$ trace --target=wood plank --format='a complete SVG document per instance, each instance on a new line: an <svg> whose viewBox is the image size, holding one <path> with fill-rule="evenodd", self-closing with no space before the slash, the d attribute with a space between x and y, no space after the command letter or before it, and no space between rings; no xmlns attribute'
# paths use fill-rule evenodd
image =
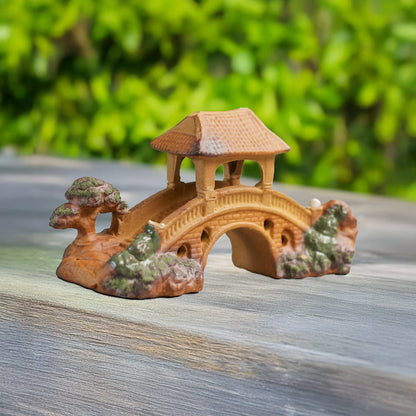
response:
<svg viewBox="0 0 416 416"><path fill-rule="evenodd" d="M276 280L235 268L231 263L228 239L220 238L209 257L204 290L198 294L175 298L138 301L108 297L60 280L54 275L63 250L74 236L74 232L49 229L48 217L54 208L64 202L63 193L75 178L86 175L98 176L118 187L131 207L165 185L165 172L151 167L105 162L90 162L28 157L0 166L0 285L0 415L142 414L221 415L265 414L306 415L413 415L416 404L416 205L405 201L333 191L278 185L274 186L304 205L314 196L324 201L334 198L345 199L358 219L360 232L352 272L346 276L327 276L302 280ZM192 172L182 174L192 181ZM103 216L102 227L109 219Z"/></svg>

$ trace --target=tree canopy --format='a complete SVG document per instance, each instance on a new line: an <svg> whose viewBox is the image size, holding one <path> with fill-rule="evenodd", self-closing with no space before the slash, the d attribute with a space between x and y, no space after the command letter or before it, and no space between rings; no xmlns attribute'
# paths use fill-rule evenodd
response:
<svg viewBox="0 0 416 416"><path fill-rule="evenodd" d="M128 211L127 203L121 200L119 191L110 184L102 180L92 177L83 177L74 181L70 188L66 191L65 196L68 202L57 207L53 212L51 216L49 225L55 228L74 228L78 230L78 238L95 239L96 235L95 230L95 222L98 214L112 212L114 217L124 214Z"/></svg>
<svg viewBox="0 0 416 416"><path fill-rule="evenodd" d="M75 157L127 158L147 162L162 163L164 156L149 148L148 142L196 110L227 110L240 107L250 107L267 126L290 145L292 151L279 158L278 179L286 182L397 195L416 200L416 3L412 0L326 0L318 2L307 0L281 1L255 0L183 0L172 5L171 1L72 0L0 1L0 97L2 109L0 115L1 145L14 145L22 152L50 153Z"/></svg>

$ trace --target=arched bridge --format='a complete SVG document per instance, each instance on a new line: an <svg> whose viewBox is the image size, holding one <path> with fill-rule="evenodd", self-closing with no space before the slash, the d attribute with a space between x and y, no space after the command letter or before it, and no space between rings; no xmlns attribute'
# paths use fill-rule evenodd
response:
<svg viewBox="0 0 416 416"><path fill-rule="evenodd" d="M281 193L272 190L275 168L275 156L291 149L283 140L268 129L251 110L245 108L229 111L192 113L175 126L152 141L151 146L155 149L167 153L167 188L136 206L122 219L117 218L111 228L123 243L127 243L143 230L147 222L151 220L160 234L162 252L171 252L197 260L204 267L210 250L215 242L225 232L231 240L234 264L252 271L276 277L276 261L285 248L302 249L304 231L312 224L312 212ZM261 169L260 181L255 187L241 186L240 180L245 160L255 161ZM180 167L184 158L190 158L195 168L195 183L183 184L180 179ZM219 166L223 166L223 181L216 181L216 171Z"/></svg>
<svg viewBox="0 0 416 416"><path fill-rule="evenodd" d="M303 233L312 223L311 209L303 207L289 197L277 191L244 186L221 187L221 182L217 186L215 198L208 200L196 196L194 183L182 185L180 189L166 189L154 195L135 207L131 211L119 226L118 235L128 242L141 232L150 219L161 236L161 251L174 253L181 257L188 257L200 262L204 268L210 250L221 235L226 234L231 240L233 261L236 266L255 272L275 277L275 261L285 249L294 249L303 243Z"/></svg>

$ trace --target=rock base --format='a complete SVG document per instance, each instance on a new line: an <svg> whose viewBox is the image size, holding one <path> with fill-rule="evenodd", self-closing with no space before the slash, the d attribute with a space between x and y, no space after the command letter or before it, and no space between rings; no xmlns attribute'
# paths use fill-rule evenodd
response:
<svg viewBox="0 0 416 416"><path fill-rule="evenodd" d="M74 241L65 251L63 259L57 270L57 274L61 279L75 283L103 294L128 298L142 299L160 297L170 297L177 296L187 293L194 293L202 290L204 277L201 265L192 259L182 259L171 253L151 253L147 255L140 261L126 251L116 238L109 236L101 236L97 240L89 242ZM120 267L109 260L115 258L125 258L124 254L130 255L132 261L120 271Z"/></svg>
<svg viewBox="0 0 416 416"><path fill-rule="evenodd" d="M321 206L315 211L315 220L311 227L305 231L303 244L295 249L286 249L277 260L276 265L276 278L295 278L299 279L311 276L320 276L328 274L348 274L350 270L355 250L355 242L358 231L356 220L347 204L342 201L332 200Z"/></svg>

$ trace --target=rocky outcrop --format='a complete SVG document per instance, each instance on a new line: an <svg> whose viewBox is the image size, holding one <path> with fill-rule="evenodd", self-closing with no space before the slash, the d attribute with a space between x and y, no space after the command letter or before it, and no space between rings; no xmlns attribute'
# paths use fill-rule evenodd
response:
<svg viewBox="0 0 416 416"><path fill-rule="evenodd" d="M130 245L127 249L116 254L109 260L104 270L110 276L102 283L102 292L121 297L142 299L146 298L178 296L187 293L197 292L203 289L203 272L200 264L192 259L180 258L172 253L156 253L160 245L160 237L152 225L147 225L144 233L140 234Z"/></svg>
<svg viewBox="0 0 416 416"><path fill-rule="evenodd" d="M282 278L303 278L309 276L319 276L332 273L339 274L347 274L350 270L355 248L355 240L358 232L357 227L357 223L349 208L344 202L332 200L321 206L317 212L315 221L309 229L304 232L304 246L300 250L289 252L286 251L277 261L276 267L277 277Z"/></svg>

